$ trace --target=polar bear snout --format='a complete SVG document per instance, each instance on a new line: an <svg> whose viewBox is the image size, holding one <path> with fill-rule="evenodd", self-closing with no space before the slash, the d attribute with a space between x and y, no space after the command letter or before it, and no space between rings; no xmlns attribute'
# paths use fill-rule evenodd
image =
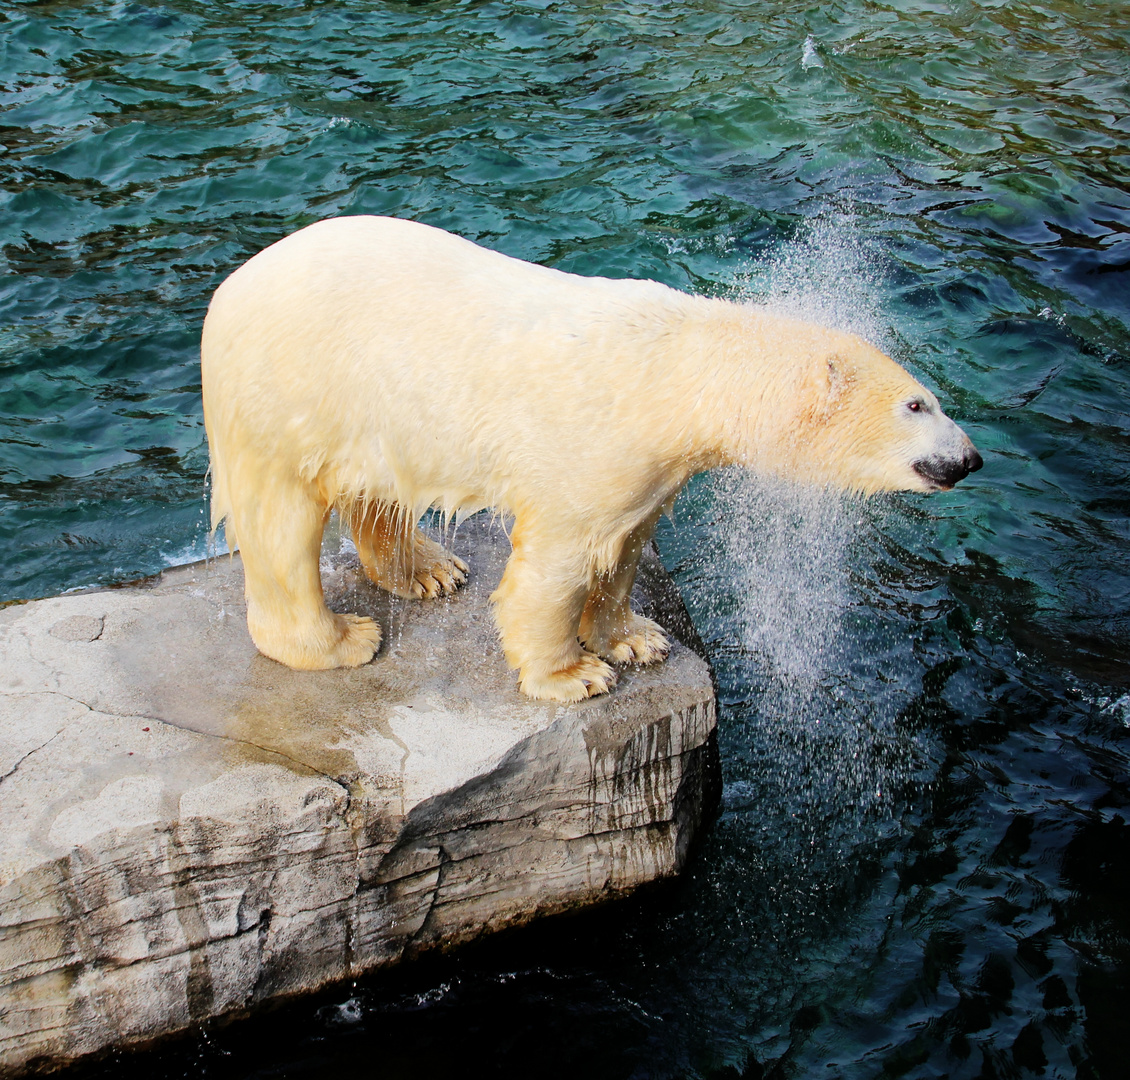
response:
<svg viewBox="0 0 1130 1080"><path fill-rule="evenodd" d="M970 474L982 468L984 460L971 442L966 439L959 455L933 455L914 462L912 467L918 474L931 484L941 489L949 489Z"/></svg>

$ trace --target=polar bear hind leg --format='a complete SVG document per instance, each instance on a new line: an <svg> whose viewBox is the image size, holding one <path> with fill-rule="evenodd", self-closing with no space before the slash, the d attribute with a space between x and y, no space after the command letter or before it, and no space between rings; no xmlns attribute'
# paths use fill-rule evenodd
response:
<svg viewBox="0 0 1130 1080"><path fill-rule="evenodd" d="M615 672L606 662L580 646L577 637L579 620L594 583L575 542L565 544L549 530L526 527L519 519L510 536L514 548L501 581L492 598L504 652L510 666L519 670L519 688L531 698L571 703L608 692L616 683Z"/></svg>
<svg viewBox="0 0 1130 1080"><path fill-rule="evenodd" d="M579 624L579 637L585 648L613 663L651 664L664 659L668 654L670 646L663 629L654 621L631 611L630 596L642 550L650 536L653 524L649 523L630 534L625 544L618 564L610 574L600 576L585 605Z"/></svg>
<svg viewBox="0 0 1130 1080"><path fill-rule="evenodd" d="M469 569L466 563L426 536L398 506L385 503L373 503L357 507L348 515L355 545L365 574L378 586L398 596L409 598L428 599L451 594L466 581Z"/></svg>
<svg viewBox="0 0 1130 1080"><path fill-rule="evenodd" d="M258 650L267 656L295 669L312 670L359 666L371 660L380 644L380 628L372 619L352 614L334 614L324 604L319 568L322 536L330 509L309 484L259 469L250 469L247 484L232 484L234 531L238 537L244 569L249 631Z"/></svg>

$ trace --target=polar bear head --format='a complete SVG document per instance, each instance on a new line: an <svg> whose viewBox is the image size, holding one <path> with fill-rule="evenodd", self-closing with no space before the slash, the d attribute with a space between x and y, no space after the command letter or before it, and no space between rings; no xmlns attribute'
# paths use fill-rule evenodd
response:
<svg viewBox="0 0 1130 1080"><path fill-rule="evenodd" d="M763 383L759 403L745 413L744 462L751 467L804 481L868 493L897 490L929 492L946 490L982 466L982 458L966 434L942 410L936 397L893 360L857 336L796 321L762 316L758 324L758 352L777 357L770 367L749 375Z"/></svg>
<svg viewBox="0 0 1130 1080"><path fill-rule="evenodd" d="M861 339L839 334L828 336L831 348L818 350L811 360L803 421L810 434L807 468L826 482L867 493L884 490L945 491L982 466L982 458L965 432L943 412L936 397L893 360Z"/></svg>

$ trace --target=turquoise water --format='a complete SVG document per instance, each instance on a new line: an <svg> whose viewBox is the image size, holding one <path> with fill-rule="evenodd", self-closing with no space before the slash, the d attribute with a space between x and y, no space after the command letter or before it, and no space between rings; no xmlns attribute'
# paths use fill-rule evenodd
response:
<svg viewBox="0 0 1130 1080"><path fill-rule="evenodd" d="M722 698L723 810L682 882L660 892L357 986L156 1054L97 1066L97 1076L433 1076L479 1064L505 1076L685 1077L1121 1077L1121 1034L1130 1005L1130 705L1128 533L1130 438L1130 14L1122 2L1041 2L325 3L45 3L0 5L0 527L4 601L137 576L204 553L204 445L197 364L198 329L211 289L246 257L295 228L331 214L391 213L445 227L508 253L581 273L654 278L683 289L759 300L866 333L933 386L985 455L985 468L948 495L837 503L727 475L695 482L658 540L716 661Z"/></svg>

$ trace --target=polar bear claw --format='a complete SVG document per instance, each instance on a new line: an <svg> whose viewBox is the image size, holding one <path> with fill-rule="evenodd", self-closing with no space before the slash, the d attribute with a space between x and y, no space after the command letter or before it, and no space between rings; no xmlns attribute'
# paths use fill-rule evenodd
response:
<svg viewBox="0 0 1130 1080"><path fill-rule="evenodd" d="M536 700L551 700L567 703L575 703L590 697L609 693L617 681L616 673L607 663L591 653L584 653L574 662L559 670L539 674L522 673L518 684L523 693Z"/></svg>
<svg viewBox="0 0 1130 1080"><path fill-rule="evenodd" d="M405 515L397 508L381 504L354 515L351 524L354 541L364 571L372 582L397 596L419 599L431 599L452 594L467 580L469 569L467 563L427 536L418 527L405 528Z"/></svg>
<svg viewBox="0 0 1130 1080"><path fill-rule="evenodd" d="M661 626L652 620L632 613L630 622L626 630L620 634L611 634L606 648L599 650L599 655L614 663L648 665L661 661L667 657L670 649L669 641Z"/></svg>

